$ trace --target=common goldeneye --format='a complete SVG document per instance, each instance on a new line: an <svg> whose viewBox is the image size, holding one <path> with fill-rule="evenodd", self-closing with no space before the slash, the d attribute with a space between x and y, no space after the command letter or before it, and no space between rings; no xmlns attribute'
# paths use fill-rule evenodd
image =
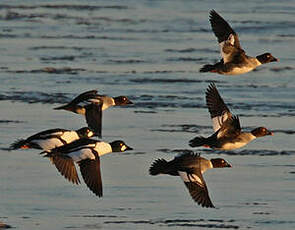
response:
<svg viewBox="0 0 295 230"><path fill-rule="evenodd" d="M220 47L221 57L222 57L221 61L213 65L208 64L203 66L200 70L200 72L212 72L220 74L231 75L243 74L248 72L265 63L274 62L278 61L278 59L274 57L269 53L262 54L255 57L247 56L245 52L241 47L237 33L233 30L227 22L215 11L211 9L210 14L210 18L209 18L211 25L213 31L218 40Z"/></svg>
<svg viewBox="0 0 295 230"><path fill-rule="evenodd" d="M25 139L20 139L11 144L10 149L10 150L23 149L33 148L36 149L41 149L47 151L52 149L72 142L81 138L89 138L93 136L95 134L87 127L85 127L75 131L73 130L62 129L60 128L46 130L33 135Z"/></svg>
<svg viewBox="0 0 295 230"><path fill-rule="evenodd" d="M238 116L233 116L224 102L219 93L214 83L211 83L208 88L206 92L206 101L207 105L213 124L213 129L215 133L207 138L200 136L196 137L189 141L189 146L194 147L202 146L220 150L230 150L240 148L244 146L256 138L261 137L268 135L273 135L273 133L268 130L264 127L259 127L254 129L250 132L241 132L240 122Z"/></svg>
<svg viewBox="0 0 295 230"><path fill-rule="evenodd" d="M150 175L166 174L174 176L180 176L187 188L193 200L203 207L215 208L209 196L208 190L204 179L202 174L208 169L215 168L233 167L223 159L219 158L212 159L208 160L196 154L192 153L186 153L176 157L172 161L167 161L164 159L158 159L153 162L149 170Z"/></svg>
<svg viewBox="0 0 295 230"><path fill-rule="evenodd" d="M73 112L78 114L85 115L86 121L89 127L94 131L97 136L101 137L102 117L102 111L112 106L120 106L124 105L133 104L126 96L111 97L104 95L97 94L97 90L92 90L83 93L79 95L67 104L53 109L58 110L65 110Z"/></svg>
<svg viewBox="0 0 295 230"><path fill-rule="evenodd" d="M123 141L119 140L108 143L95 140L91 139L80 139L69 144L62 146L56 148L51 151L45 151L39 154L46 153L45 157L50 157L52 162L56 167L59 172L67 179L71 182L75 184L79 184L80 182L74 163L75 162L79 165L82 176L88 188L95 194L100 197L103 195L102 182L101 178L100 163L100 156L113 152L123 152L128 150L132 150L132 148L126 145Z"/></svg>

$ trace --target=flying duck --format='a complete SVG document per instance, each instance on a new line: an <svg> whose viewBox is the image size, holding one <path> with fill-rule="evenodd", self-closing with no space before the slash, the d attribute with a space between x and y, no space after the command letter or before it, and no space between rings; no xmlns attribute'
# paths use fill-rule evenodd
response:
<svg viewBox="0 0 295 230"><path fill-rule="evenodd" d="M268 135L273 135L273 133L264 127L259 127L254 129L250 132L244 132L241 130L239 118L240 117L232 115L230 111L224 102L219 93L214 83L211 83L207 89L206 94L206 101L207 105L213 124L213 129L215 133L207 138L200 136L196 137L189 141L189 146L194 147L202 146L220 150L231 150L243 147L254 139Z"/></svg>
<svg viewBox="0 0 295 230"><path fill-rule="evenodd" d="M46 153L45 157L50 157L52 162L56 167L59 172L67 179L71 182L75 184L79 184L80 182L74 163L75 162L79 165L82 176L88 188L97 196L102 197L103 193L100 166L100 156L113 152L123 152L128 150L132 150L132 148L126 145L123 141L119 140L108 143L95 140L91 139L80 139L69 144L62 146L56 148L51 151L44 151L39 154L43 154Z"/></svg>
<svg viewBox="0 0 295 230"><path fill-rule="evenodd" d="M10 150L23 149L33 148L36 149L41 149L45 151L48 151L52 149L82 138L89 138L93 136L94 134L88 127L84 127L75 131L73 130L62 129L60 128L46 130L33 135L25 139L20 139L11 144L10 149Z"/></svg>
<svg viewBox="0 0 295 230"><path fill-rule="evenodd" d="M221 55L222 59L217 63L213 65L209 64L204 65L200 70L200 72L212 72L220 74L230 75L234 75L243 74L248 72L263 64L279 61L269 53L262 54L255 57L247 56L245 52L242 48L239 41L238 35L231 27L215 10L211 10L209 20L211 24L212 29L219 42Z"/></svg>
<svg viewBox="0 0 295 230"><path fill-rule="evenodd" d="M104 95L97 94L97 90L90 90L79 95L67 104L53 109L58 110L65 110L73 112L78 114L85 115L86 121L89 127L94 131L97 136L101 137L102 117L102 111L112 106L121 106L130 104L134 104L125 96L111 97Z"/></svg>
<svg viewBox="0 0 295 230"><path fill-rule="evenodd" d="M203 207L214 208L214 206L209 196L208 190L204 179L203 174L207 169L216 168L233 167L228 163L224 159L218 158L208 160L202 157L197 154L191 153L186 153L176 157L172 161L167 161L164 159L158 159L153 162L149 170L150 175L166 174L174 176L180 176L189 191L190 194L194 201Z"/></svg>

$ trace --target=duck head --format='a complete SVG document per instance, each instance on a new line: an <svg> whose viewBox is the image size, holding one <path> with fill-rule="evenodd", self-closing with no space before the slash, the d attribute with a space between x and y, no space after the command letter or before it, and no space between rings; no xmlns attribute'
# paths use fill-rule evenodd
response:
<svg viewBox="0 0 295 230"><path fill-rule="evenodd" d="M117 96L119 97L114 97L115 106L116 105L122 105L133 104L133 102L132 102L125 96Z"/></svg>
<svg viewBox="0 0 295 230"><path fill-rule="evenodd" d="M264 53L264 54L256 56L257 60L263 64L271 62L277 62L280 60L278 59L274 57L273 57L271 53Z"/></svg>
<svg viewBox="0 0 295 230"><path fill-rule="evenodd" d="M112 151L115 152L124 152L129 150L133 150L134 149L130 147L124 143L125 142L121 140L117 140L110 143L110 144L112 148Z"/></svg>
<svg viewBox="0 0 295 230"><path fill-rule="evenodd" d="M232 167L231 164L230 164L223 159L221 158L215 158L210 160L213 166L213 168L221 168L228 167Z"/></svg>
<svg viewBox="0 0 295 230"><path fill-rule="evenodd" d="M90 129L88 127L84 127L78 130L76 130L77 133L80 138L92 138L90 137L94 136L94 132Z"/></svg>
<svg viewBox="0 0 295 230"><path fill-rule="evenodd" d="M272 135L272 136L274 135L273 132L270 131L264 127L260 127L256 128L250 132L256 137L262 137L268 135Z"/></svg>

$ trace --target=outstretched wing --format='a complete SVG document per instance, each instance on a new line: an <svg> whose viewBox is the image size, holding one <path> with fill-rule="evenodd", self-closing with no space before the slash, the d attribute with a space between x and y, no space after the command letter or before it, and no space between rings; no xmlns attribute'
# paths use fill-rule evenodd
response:
<svg viewBox="0 0 295 230"><path fill-rule="evenodd" d="M79 162L80 170L85 183L86 183L87 187L95 194L100 197L104 196L103 195L102 183L100 167L100 160L98 156L95 160L86 159Z"/></svg>
<svg viewBox="0 0 295 230"><path fill-rule="evenodd" d="M199 168L198 170L194 170L193 172L188 172L178 171L179 175L184 182L193 200L203 207L207 207L214 208L214 206L209 196L208 190L206 184L204 180L201 172Z"/></svg>
<svg viewBox="0 0 295 230"><path fill-rule="evenodd" d="M84 108L86 108L86 112L85 117L86 117L86 121L88 125L95 133L98 137L101 137L102 133L102 104L97 104L93 103L88 105Z"/></svg>
<svg viewBox="0 0 295 230"><path fill-rule="evenodd" d="M219 43L227 41L230 35L233 35L233 40L232 45L239 49L241 49L241 48L238 36L237 34L231 27L215 10L211 10L210 13L209 20L211 24L212 29L214 33L217 38Z"/></svg>
<svg viewBox="0 0 295 230"><path fill-rule="evenodd" d="M239 39L237 34L231 27L216 11L212 10L211 9L209 19L213 31L218 40L220 47L221 55L223 59L224 64L225 64L236 59L245 53L240 44Z"/></svg>
<svg viewBox="0 0 295 230"><path fill-rule="evenodd" d="M50 157L51 162L52 162L60 173L62 175L71 182L75 184L80 184L80 181L77 173L76 168L72 159L68 157L57 155L52 155L54 156Z"/></svg>
<svg viewBox="0 0 295 230"><path fill-rule="evenodd" d="M211 83L208 87L206 93L206 103L212 120L214 133L215 132L221 128L223 123L229 118L233 116L232 115L229 109L226 104L225 104L216 87L214 83Z"/></svg>

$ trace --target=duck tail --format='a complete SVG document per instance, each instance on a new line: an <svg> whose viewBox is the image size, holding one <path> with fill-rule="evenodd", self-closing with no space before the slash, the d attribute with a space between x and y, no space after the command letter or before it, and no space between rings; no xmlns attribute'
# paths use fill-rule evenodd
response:
<svg viewBox="0 0 295 230"><path fill-rule="evenodd" d="M25 149L30 148L30 146L25 139L19 139L17 140L11 144L9 150Z"/></svg>
<svg viewBox="0 0 295 230"><path fill-rule="evenodd" d="M202 136L198 136L189 141L189 145L192 147L196 147L208 145L207 142L207 138L206 138Z"/></svg>
<svg viewBox="0 0 295 230"><path fill-rule="evenodd" d="M168 163L165 159L158 159L154 161L151 166L149 170L150 175L153 175L164 174L168 173L165 171L167 171Z"/></svg>
<svg viewBox="0 0 295 230"><path fill-rule="evenodd" d="M207 64L203 66L199 71L200 72L216 72L215 67L215 65L214 65Z"/></svg>

